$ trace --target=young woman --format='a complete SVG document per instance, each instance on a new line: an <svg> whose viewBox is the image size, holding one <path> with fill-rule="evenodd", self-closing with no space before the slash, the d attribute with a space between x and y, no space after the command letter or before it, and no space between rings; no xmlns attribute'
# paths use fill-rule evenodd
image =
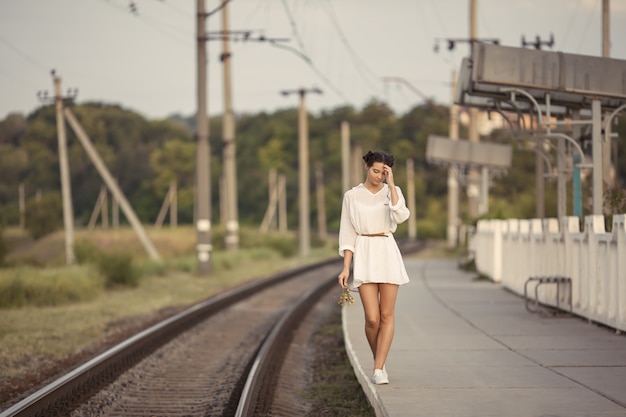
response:
<svg viewBox="0 0 626 417"><path fill-rule="evenodd" d="M344 259L343 269L337 278L342 288L348 285L351 264L354 260L352 288L358 288L365 315L365 334L374 357L374 370L372 380L375 384L385 384L389 382L385 364L394 334L394 319L396 298L399 286L409 282L401 254L392 233L396 230L398 224L407 220L410 215L400 188L395 185L392 167L394 163L394 156L379 151L375 152L369 151L364 157L367 176L365 182L354 187L346 192L343 199L339 236L339 253Z"/></svg>

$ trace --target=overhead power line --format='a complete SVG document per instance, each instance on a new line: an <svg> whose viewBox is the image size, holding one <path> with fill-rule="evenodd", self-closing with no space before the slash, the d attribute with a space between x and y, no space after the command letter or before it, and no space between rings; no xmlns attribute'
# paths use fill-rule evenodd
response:
<svg viewBox="0 0 626 417"><path fill-rule="evenodd" d="M47 66L15 46L4 39L0 36L0 42L31 63L36 66L43 70L48 71L50 66Z"/></svg>
<svg viewBox="0 0 626 417"><path fill-rule="evenodd" d="M286 0L282 0L282 3L293 31L293 33L297 41L303 55L308 57L309 55L300 36L297 26L294 21L293 16L290 9L286 2ZM310 58L307 60L305 60L309 66L334 92L347 102L349 101L345 95L320 71Z"/></svg>
<svg viewBox="0 0 626 417"><path fill-rule="evenodd" d="M353 62L355 67L359 73L368 84L375 89L376 89L372 82L371 77L379 81L379 76L377 76L359 56L352 47L341 27L338 21L336 13L330 0L325 1L325 11L339 36L340 40L347 50Z"/></svg>

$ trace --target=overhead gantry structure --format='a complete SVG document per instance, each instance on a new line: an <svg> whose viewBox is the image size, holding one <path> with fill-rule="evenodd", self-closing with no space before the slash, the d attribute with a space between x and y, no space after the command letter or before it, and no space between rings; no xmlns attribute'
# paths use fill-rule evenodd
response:
<svg viewBox="0 0 626 417"><path fill-rule="evenodd" d="M558 191L558 217L565 216L565 180L567 171L585 169L592 171L593 214L603 214L603 186L607 179L602 170L611 160L603 156L603 143L611 140L611 124L617 115L626 110L626 60L503 46L484 43L473 43L470 57L462 60L455 103L461 106L477 108L500 113L508 123L514 138L521 138L521 133L530 133L538 143L550 143L556 141L557 172L559 184ZM587 163L581 138L591 136L592 149L591 161Z"/></svg>

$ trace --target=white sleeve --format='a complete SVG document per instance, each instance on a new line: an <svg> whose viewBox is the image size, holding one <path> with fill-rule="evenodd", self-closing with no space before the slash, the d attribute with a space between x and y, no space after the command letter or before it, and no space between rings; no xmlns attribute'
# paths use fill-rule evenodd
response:
<svg viewBox="0 0 626 417"><path fill-rule="evenodd" d="M401 187L396 186L396 190L398 195L398 201L394 206L390 205L390 214L392 222L396 224L400 224L407 220L410 216L410 212L406 205L405 199L400 188Z"/></svg>
<svg viewBox="0 0 626 417"><path fill-rule="evenodd" d="M355 244L357 236L357 233L352 223L350 209L350 199L346 192L343 199L340 223L339 236L339 253L343 258L345 250L355 251Z"/></svg>

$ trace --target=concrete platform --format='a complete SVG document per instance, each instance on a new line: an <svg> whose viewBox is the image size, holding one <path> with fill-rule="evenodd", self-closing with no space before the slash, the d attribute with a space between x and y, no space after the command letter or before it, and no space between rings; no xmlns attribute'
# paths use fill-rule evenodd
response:
<svg viewBox="0 0 626 417"><path fill-rule="evenodd" d="M378 416L403 417L488 417L626 417L626 336L616 334L613 330L591 324L581 318L569 315L550 317L529 313L522 298L489 281L474 281L475 275L461 271L454 260L426 260L409 257L405 259L411 282L400 289L397 305L395 336L386 365L390 380L389 385L373 385L370 381L373 359L365 338L363 312L357 293L355 305L343 308L343 324L347 350L357 376Z"/></svg>

